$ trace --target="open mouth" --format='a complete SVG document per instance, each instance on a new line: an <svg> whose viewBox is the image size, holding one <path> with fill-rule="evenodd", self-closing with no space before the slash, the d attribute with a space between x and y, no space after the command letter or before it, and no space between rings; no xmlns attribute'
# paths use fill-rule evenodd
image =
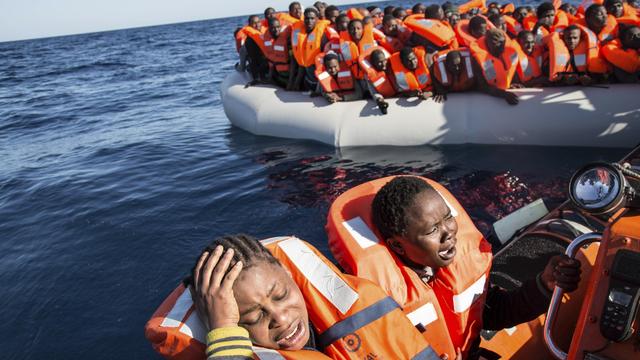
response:
<svg viewBox="0 0 640 360"><path fill-rule="evenodd" d="M298 320L295 326L290 327L290 329L283 333L277 343L281 349L286 349L295 347L303 338L305 332L305 328L303 322Z"/></svg>
<svg viewBox="0 0 640 360"><path fill-rule="evenodd" d="M456 252L455 242L447 248L438 252L438 256L443 260L447 261L451 260L455 256Z"/></svg>

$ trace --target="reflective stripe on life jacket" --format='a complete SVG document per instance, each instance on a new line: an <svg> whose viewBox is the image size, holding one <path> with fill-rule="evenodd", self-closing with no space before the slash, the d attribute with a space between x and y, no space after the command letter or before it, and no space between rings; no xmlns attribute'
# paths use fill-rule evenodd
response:
<svg viewBox="0 0 640 360"><path fill-rule="evenodd" d="M326 29L330 22L326 20L318 20L312 33L307 34L304 22L300 21L296 23L292 26L291 41L292 50L297 63L303 67L308 67L314 64L316 56L322 51L321 47L322 39Z"/></svg>
<svg viewBox="0 0 640 360"><path fill-rule="evenodd" d="M607 18L606 24L604 27L596 36L599 44L602 44L612 40L618 37L618 24L616 20L612 15L608 15ZM585 19L579 19L575 24L588 29ZM592 33L594 32L590 30Z"/></svg>
<svg viewBox="0 0 640 360"><path fill-rule="evenodd" d="M475 83L475 79L473 71L471 55L469 49L465 48L453 49L438 52L434 55L433 70L433 76L443 85L453 91L463 91L471 89ZM453 77L447 72L445 64L447 54L452 51L456 51L456 50L460 52L462 61L462 65L464 69L456 82L452 83Z"/></svg>
<svg viewBox="0 0 640 360"><path fill-rule="evenodd" d="M418 90L424 90L430 87L431 83L430 73L424 58L426 53L423 47L417 47L412 49L418 60L418 65L415 71L411 71L404 67L400 57L400 53L394 53L391 57L389 61L390 66L395 78L395 82L399 92Z"/></svg>
<svg viewBox="0 0 640 360"><path fill-rule="evenodd" d="M355 89L355 84L353 76L348 65L343 62L340 62L340 70L335 78L326 71L323 59L324 59L325 53L321 53L317 56L315 64L316 66L315 73L317 78L324 91L327 93L335 93L342 94L351 92Z"/></svg>
<svg viewBox="0 0 640 360"><path fill-rule="evenodd" d="M404 25L432 43L437 47L442 48L446 47L449 48L457 48L458 44L457 39L455 34L449 25L443 21L432 19L426 19L423 14L415 14L407 17L404 21Z"/></svg>
<svg viewBox="0 0 640 360"><path fill-rule="evenodd" d="M511 41L506 41L503 52L499 59L490 54L486 45L485 37L483 37L472 43L470 47L472 54L480 66L482 70L484 77L488 84L503 90L509 89L514 76L518 67L518 51Z"/></svg>
<svg viewBox="0 0 640 360"><path fill-rule="evenodd" d="M395 90L388 78L385 71L378 71L371 65L370 58L371 53L376 50L382 51L387 59L391 57L390 53L381 47L373 47L360 55L359 60L359 65L364 71L367 78L371 83L379 94L386 98L391 97L395 95Z"/></svg>
<svg viewBox="0 0 640 360"><path fill-rule="evenodd" d="M289 360L306 359L315 360L338 359L353 360L366 358L369 354L388 359L396 358L411 359L435 360L440 359L404 315L396 302L387 296L380 288L369 281L342 274L326 258L310 245L300 239L289 237L265 239L263 243L291 274L294 281L301 291L307 306L310 321L319 334L315 341L325 347L323 352L306 350L288 351L266 349L253 346L254 358L264 360ZM146 325L145 335L156 351L168 359L185 360L205 360L206 329L198 317L189 291L181 284L161 305Z"/></svg>
<svg viewBox="0 0 640 360"><path fill-rule="evenodd" d="M519 61L518 72L519 77L522 82L527 82L536 78L542 76L543 50L541 46L536 45L531 55L526 54L519 44L516 45L514 41L514 46L517 48L518 52Z"/></svg>
<svg viewBox="0 0 640 360"><path fill-rule="evenodd" d="M326 227L331 251L338 262L346 272L375 281L391 296L402 305L408 316L417 327L424 329L423 335L438 353L447 353L450 359L455 355L455 348L460 347L465 353L479 335L482 325L482 316L492 256L491 247L476 228L458 201L441 185L431 180L424 178L445 200L458 224L457 242L456 247L458 252L450 265L437 271L432 281L424 283L412 269L404 265L387 246L374 226L371 217L371 204L376 193L394 176L363 183L345 192L334 201L330 208Z"/></svg>
<svg viewBox="0 0 640 360"><path fill-rule="evenodd" d="M549 53L549 81L557 81L562 72L571 72L608 73L610 70L609 66L604 59L599 57L599 50L596 37L594 33L586 27L578 25L581 30L581 37L580 42L573 52L574 61L576 68L571 67L571 55L559 33L552 34L547 42L547 46Z"/></svg>
<svg viewBox="0 0 640 360"><path fill-rule="evenodd" d="M633 49L624 49L620 40L616 39L611 41L602 47L601 52L605 59L611 63L612 65L629 73L635 73L640 71L640 51Z"/></svg>
<svg viewBox="0 0 640 360"><path fill-rule="evenodd" d="M263 36L264 39L265 55L271 66L275 67L275 70L279 72L285 72L289 71L290 61L290 51L289 44L291 33L290 27L284 27L276 40L275 41L268 30Z"/></svg>

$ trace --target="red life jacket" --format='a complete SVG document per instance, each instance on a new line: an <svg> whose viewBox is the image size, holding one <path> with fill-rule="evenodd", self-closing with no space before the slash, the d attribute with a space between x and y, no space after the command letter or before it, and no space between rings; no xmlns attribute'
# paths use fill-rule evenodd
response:
<svg viewBox="0 0 640 360"><path fill-rule="evenodd" d="M629 73L636 73L640 71L640 52L635 49L624 49L620 40L616 39L611 41L602 47L601 52L605 59L611 63L612 65Z"/></svg>
<svg viewBox="0 0 640 360"><path fill-rule="evenodd" d="M281 28L281 32L276 40L273 38L268 30L263 36L264 40L265 56L269 62L270 66L274 67L277 72L288 72L290 65L290 49L289 44L291 33L290 27Z"/></svg>
<svg viewBox="0 0 640 360"><path fill-rule="evenodd" d="M491 247L474 225L460 204L443 186L429 179L423 179L434 187L448 205L458 224L457 242L456 247L458 252L451 264L437 271L432 281L425 284L414 271L402 263L388 247L375 228L371 219L371 203L376 193L394 177L387 177L364 183L349 190L337 198L330 208L326 227L330 249L337 261L347 272L376 282L391 296L402 305L406 314L417 327L424 329L423 335L438 353L447 353L450 359L455 358L455 347L461 347L464 359L468 349L478 337L482 326L482 316L492 258Z"/></svg>
<svg viewBox="0 0 640 360"><path fill-rule="evenodd" d="M470 47L472 54L482 69L484 77L488 84L503 90L509 89L514 76L518 67L518 54L517 50L511 41L506 41L503 53L499 59L490 54L486 45L486 37L483 37L472 43Z"/></svg>
<svg viewBox="0 0 640 360"><path fill-rule="evenodd" d="M417 47L412 49L418 60L418 67L412 71L406 68L402 63L400 57L400 53L394 53L391 57L389 61L395 80L398 92L403 92L415 90L425 90L431 87L431 79L428 67L424 58L426 51L421 47Z"/></svg>
<svg viewBox="0 0 640 360"><path fill-rule="evenodd" d="M325 53L321 53L317 56L315 64L316 66L315 73L317 78L324 91L327 93L332 93L345 94L354 91L355 86L355 82L349 66L343 62L340 62L340 70L335 78L326 71L323 59L324 59Z"/></svg>
<svg viewBox="0 0 640 360"><path fill-rule="evenodd" d="M458 42L455 33L447 23L443 21L432 19L426 19L423 14L417 14L407 17L404 21L404 25L432 43L439 48L449 48L453 49L458 47Z"/></svg>
<svg viewBox="0 0 640 360"><path fill-rule="evenodd" d="M306 350L288 351L266 349L253 346L254 359L288 360L306 359L315 360L339 359L356 360L370 357L377 358L430 359L438 356L402 312L397 303L387 296L380 288L369 281L340 273L327 259L312 246L302 240L291 237L280 237L263 240L263 244L292 276L293 280L300 289L307 305L309 319L319 334L315 342L323 348L323 352ZM189 291L180 285L160 306L145 327L145 335L156 351L169 360L204 360L206 330L198 317ZM361 321L354 323L354 317Z"/></svg>
<svg viewBox="0 0 640 360"><path fill-rule="evenodd" d="M388 79L385 71L378 71L371 65L370 58L371 53L375 50L379 50L382 51L387 59L391 57L390 53L381 47L374 47L369 49L360 55L359 60L360 68L364 71L368 81L373 85L377 92L387 99L395 95L395 90L392 83Z"/></svg>
<svg viewBox="0 0 640 360"><path fill-rule="evenodd" d="M443 85L452 91L457 92L466 91L471 89L475 83L475 76L473 72L472 61L470 52L468 48L460 48L458 49L452 49L441 51L435 54L433 58L433 77L437 79L439 83ZM464 66L464 71L462 71L461 75L455 82L451 74L448 73L445 66L446 57L449 52L458 50L460 52L462 60L462 66Z"/></svg>

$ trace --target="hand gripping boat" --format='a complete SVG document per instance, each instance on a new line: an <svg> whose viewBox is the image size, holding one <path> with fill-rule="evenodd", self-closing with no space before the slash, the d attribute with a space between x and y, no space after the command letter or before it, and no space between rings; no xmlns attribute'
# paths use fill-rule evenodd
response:
<svg viewBox="0 0 640 360"><path fill-rule="evenodd" d="M430 144L500 144L560 146L619 147L633 148L640 139L640 86L618 84L607 87L567 87L519 89L520 103L516 106L509 106L504 100L480 93L451 93L442 105L431 100L424 101L396 98L389 99L388 115L382 115L373 100L367 100L330 104L322 97L310 97L300 92L290 92L270 86L262 85L245 88L250 79L243 73L233 71L221 83L221 95L225 112L231 124L257 135L313 140L337 147L384 145L407 146Z"/></svg>

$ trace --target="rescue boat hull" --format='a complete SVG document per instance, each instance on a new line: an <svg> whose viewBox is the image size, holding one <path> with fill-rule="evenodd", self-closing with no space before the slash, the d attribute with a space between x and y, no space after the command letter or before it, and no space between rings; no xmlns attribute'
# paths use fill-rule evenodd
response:
<svg viewBox="0 0 640 360"><path fill-rule="evenodd" d="M246 74L234 71L226 77L221 85L221 95L225 112L231 124L257 135L313 140L337 147L388 145L399 146L412 146L430 144L501 144L557 146L619 147L630 148L636 145L640 139L640 86L617 84L607 88L589 87L568 87L523 89L517 90L520 97L520 105L510 106L501 99L478 93L450 94L445 103L398 98L389 99L389 113L382 116L373 100L328 104L323 97L312 98L300 92L290 92L270 86L244 87L249 80Z"/></svg>

